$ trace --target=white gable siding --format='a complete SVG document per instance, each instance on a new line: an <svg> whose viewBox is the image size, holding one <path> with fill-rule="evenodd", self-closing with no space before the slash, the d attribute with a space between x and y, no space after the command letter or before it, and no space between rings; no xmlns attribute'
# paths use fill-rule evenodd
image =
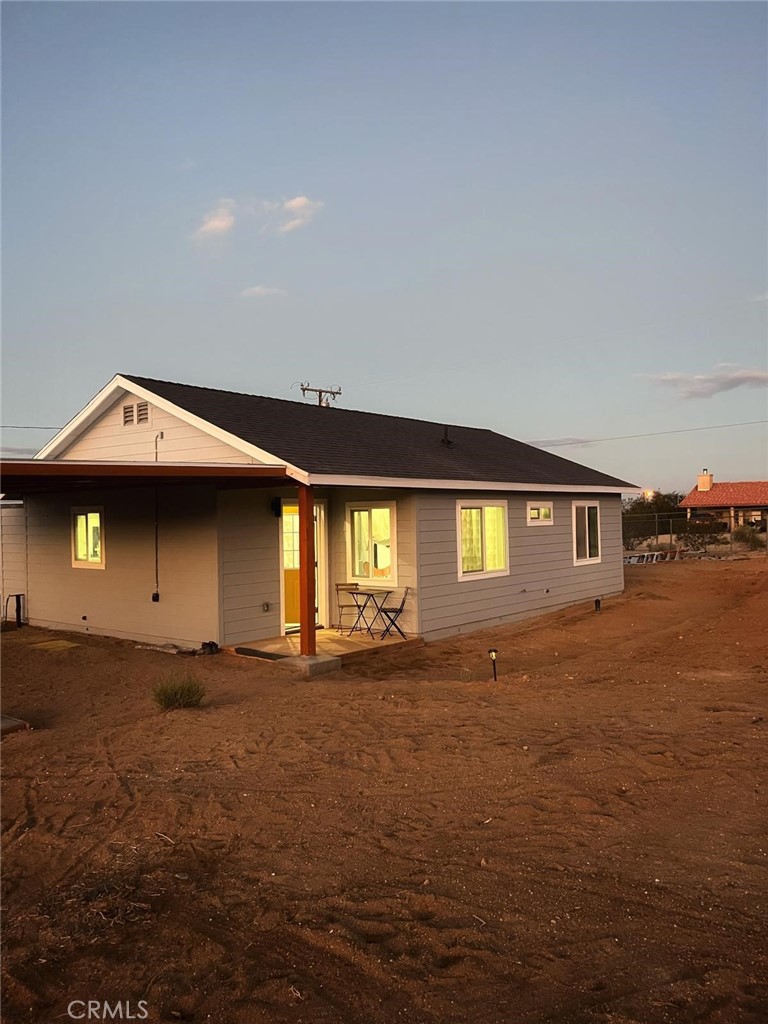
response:
<svg viewBox="0 0 768 1024"><path fill-rule="evenodd" d="M0 509L0 592L2 603L2 614L5 615L7 599L9 595L27 592L27 572L26 513L23 505L3 505ZM7 606L9 618L13 618L15 614L15 602L11 601Z"/></svg>
<svg viewBox="0 0 768 1024"><path fill-rule="evenodd" d="M76 492L30 497L27 502L28 546L28 614L32 625L192 647L210 640L218 641L218 564L214 490L194 485L158 489L158 602L151 601L155 585L155 487L96 492ZM72 567L71 511L73 507L91 506L103 508L105 569Z"/></svg>
<svg viewBox="0 0 768 1024"><path fill-rule="evenodd" d="M157 462L219 463L255 464L257 460L216 439L203 431L149 403L149 423L123 425L123 405L137 405L136 397L125 393L58 457L65 460L132 461L150 462L155 460L155 439L161 431L164 437L157 441Z"/></svg>
<svg viewBox="0 0 768 1024"><path fill-rule="evenodd" d="M623 590L623 570L620 499L602 497L589 500L599 501L601 529L601 562L573 566L572 500L581 496L557 497L533 494L517 496L484 494L477 497L508 502L509 575L486 579L458 581L456 499L469 500L466 494L421 494L419 498L418 526L420 603L422 635L428 640L487 627L555 610L577 602L618 593ZM526 501L553 500L553 526L531 527L526 524Z"/></svg>

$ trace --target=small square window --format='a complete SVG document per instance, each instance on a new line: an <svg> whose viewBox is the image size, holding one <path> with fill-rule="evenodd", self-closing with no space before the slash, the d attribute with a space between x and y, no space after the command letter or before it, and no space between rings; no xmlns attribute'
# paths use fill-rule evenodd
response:
<svg viewBox="0 0 768 1024"><path fill-rule="evenodd" d="M80 568L105 568L105 557L103 527L103 508L77 508L72 510L72 566Z"/></svg>
<svg viewBox="0 0 768 1024"><path fill-rule="evenodd" d="M530 526L544 526L553 525L553 502L528 502L526 507L527 523Z"/></svg>

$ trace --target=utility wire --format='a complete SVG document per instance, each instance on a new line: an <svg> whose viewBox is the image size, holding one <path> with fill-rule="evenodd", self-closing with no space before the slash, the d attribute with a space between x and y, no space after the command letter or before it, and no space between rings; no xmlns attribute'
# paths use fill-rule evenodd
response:
<svg viewBox="0 0 768 1024"><path fill-rule="evenodd" d="M703 426L627 435L619 435L605 438L581 439L548 443L532 441L528 442L542 448L588 445L604 442L627 439L634 439L708 430L727 429L750 425L768 424L768 420L745 421L737 423ZM0 429L34 429L59 430L59 427L14 425L3 425Z"/></svg>
<svg viewBox="0 0 768 1024"><path fill-rule="evenodd" d="M548 444L541 442L536 447L545 448L568 446L588 445L596 443L627 439L642 438L698 431L722 429L768 423L768 420L757 420L737 423L676 429L656 432L591 439L580 439L556 442Z"/></svg>

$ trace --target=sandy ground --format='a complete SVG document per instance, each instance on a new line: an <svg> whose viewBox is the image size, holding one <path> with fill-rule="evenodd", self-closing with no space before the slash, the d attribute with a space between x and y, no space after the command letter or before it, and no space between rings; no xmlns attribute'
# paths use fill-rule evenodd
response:
<svg viewBox="0 0 768 1024"><path fill-rule="evenodd" d="M263 1024L656 1024L765 1022L768 1018L768 819L766 793L768 562L764 558L628 567L626 595L606 601L600 615L585 606L530 622L378 658L316 681L295 680L272 664L224 655L184 660L113 640L69 636L78 646L57 651L33 646L53 635L30 629L4 635L4 713L29 719L35 728L4 739L4 1021L66 1021L72 1000L131 1001L146 1000L147 1020ZM149 697L158 677L190 668L206 682L209 697L203 709L160 714ZM488 647L499 648L500 682L489 682Z"/></svg>

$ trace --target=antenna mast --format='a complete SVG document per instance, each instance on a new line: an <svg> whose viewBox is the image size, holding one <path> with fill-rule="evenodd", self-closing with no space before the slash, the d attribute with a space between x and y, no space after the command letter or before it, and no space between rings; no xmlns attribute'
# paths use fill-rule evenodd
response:
<svg viewBox="0 0 768 1024"><path fill-rule="evenodd" d="M304 398L309 393L313 393L318 395L318 406L325 407L329 407L331 400L335 401L338 396L342 394L342 387L328 388L316 388L310 387L308 382L299 384Z"/></svg>

